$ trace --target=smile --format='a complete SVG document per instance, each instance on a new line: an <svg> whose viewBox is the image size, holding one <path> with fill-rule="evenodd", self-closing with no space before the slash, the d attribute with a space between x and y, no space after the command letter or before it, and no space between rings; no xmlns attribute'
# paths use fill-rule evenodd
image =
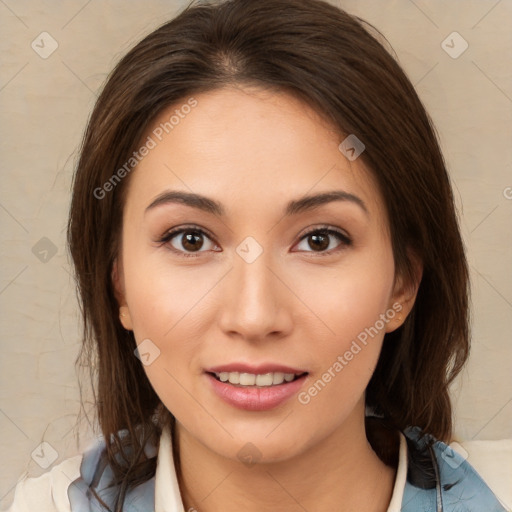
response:
<svg viewBox="0 0 512 512"><path fill-rule="evenodd" d="M267 387L280 385L284 382L290 383L305 373L297 374L293 373L273 372L262 374L243 373L235 372L215 372L214 375L217 380L242 387Z"/></svg>
<svg viewBox="0 0 512 512"><path fill-rule="evenodd" d="M268 411L285 403L300 391L309 375L307 372L297 373L272 372L262 373L231 372L208 372L204 373L214 394L227 404L238 409L250 411Z"/></svg>

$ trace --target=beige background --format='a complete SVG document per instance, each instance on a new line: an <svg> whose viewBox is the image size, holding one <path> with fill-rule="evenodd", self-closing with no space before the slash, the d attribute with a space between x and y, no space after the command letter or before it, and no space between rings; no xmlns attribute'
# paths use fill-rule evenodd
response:
<svg viewBox="0 0 512 512"><path fill-rule="evenodd" d="M4 505L12 499L12 490L23 471L35 476L43 471L30 456L43 440L56 451L56 463L79 452L74 435L79 396L74 366L79 340L77 307L65 246L65 228L72 171L81 134L100 87L115 63L138 39L169 18L186 3L169 1L0 0L1 65L0 86L0 132L1 166L0 216L1 236L0 305L1 330L0 397L1 454L0 501ZM343 0L338 4L376 25L386 35L437 126L461 212L461 223L471 266L473 290L473 351L468 367L453 389L456 408L456 434L462 439L497 439L512 436L511 340L512 322L512 71L512 0L366 0ZM30 45L45 30L59 43L55 52L44 60ZM450 57L440 44L456 30L470 46L457 58ZM447 39L454 52L464 41ZM45 444L43 450L49 459L53 450ZM86 424L82 428L86 440L91 433Z"/></svg>

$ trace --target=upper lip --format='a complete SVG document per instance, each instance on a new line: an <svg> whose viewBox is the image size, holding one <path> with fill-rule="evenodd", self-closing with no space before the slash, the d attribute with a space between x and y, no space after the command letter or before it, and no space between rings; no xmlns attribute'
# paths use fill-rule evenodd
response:
<svg viewBox="0 0 512 512"><path fill-rule="evenodd" d="M307 373L304 369L296 368L274 363L264 363L256 365L244 363L232 362L234 363L225 364L216 366L206 369L206 372L212 373L233 372L256 374L262 374L279 372L287 374L298 374Z"/></svg>

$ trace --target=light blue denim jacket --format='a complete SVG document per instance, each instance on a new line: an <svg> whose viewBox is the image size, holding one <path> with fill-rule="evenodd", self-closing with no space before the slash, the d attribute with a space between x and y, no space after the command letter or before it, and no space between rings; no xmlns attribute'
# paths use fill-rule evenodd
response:
<svg viewBox="0 0 512 512"><path fill-rule="evenodd" d="M506 512L492 491L469 463L460 455L444 443L436 440L428 435L421 437L421 430L417 427L405 429L404 433L408 447L408 465L407 478L402 501L401 512ZM70 484L68 492L72 512L99 512L108 510L101 505L91 491L92 487L112 511L117 488L108 486L113 475L106 458L105 441L103 440L84 454L80 468L80 477ZM128 492L124 503L123 512L154 512L155 476ZM146 446L146 453L158 453L155 446ZM124 436L124 430L119 435Z"/></svg>

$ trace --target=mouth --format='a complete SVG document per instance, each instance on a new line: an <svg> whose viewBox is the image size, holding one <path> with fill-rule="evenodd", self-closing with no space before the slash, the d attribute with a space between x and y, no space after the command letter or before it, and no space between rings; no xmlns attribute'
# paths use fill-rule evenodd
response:
<svg viewBox="0 0 512 512"><path fill-rule="evenodd" d="M279 372L256 373L238 372L206 372L218 381L242 388L265 388L278 386L293 382L307 375L308 372L289 373Z"/></svg>
<svg viewBox="0 0 512 512"><path fill-rule="evenodd" d="M230 406L247 411L269 411L283 405L299 392L306 383L309 373L304 371L281 366L275 366L269 365L261 366L257 369L248 367L244 365L232 365L222 367L212 368L205 372L211 388L215 395Z"/></svg>

